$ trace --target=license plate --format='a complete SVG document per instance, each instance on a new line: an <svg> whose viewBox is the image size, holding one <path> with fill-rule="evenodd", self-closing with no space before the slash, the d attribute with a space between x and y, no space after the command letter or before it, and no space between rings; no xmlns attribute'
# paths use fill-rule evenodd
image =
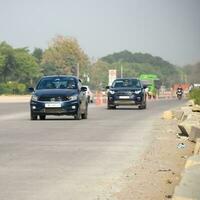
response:
<svg viewBox="0 0 200 200"><path fill-rule="evenodd" d="M128 96L119 96L119 99L130 99L130 97Z"/></svg>
<svg viewBox="0 0 200 200"><path fill-rule="evenodd" d="M48 108L60 108L61 107L61 103L45 103L45 107Z"/></svg>

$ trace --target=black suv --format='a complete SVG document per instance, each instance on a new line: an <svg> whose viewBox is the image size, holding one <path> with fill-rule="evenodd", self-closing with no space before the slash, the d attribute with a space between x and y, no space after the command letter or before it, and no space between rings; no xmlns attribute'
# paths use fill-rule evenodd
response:
<svg viewBox="0 0 200 200"><path fill-rule="evenodd" d="M134 105L138 106L139 109L146 109L146 95L145 90L146 86L143 86L139 79L135 78L119 78L121 79L117 79L113 82L111 87L107 86L107 89L109 89L108 93L107 108L110 109L114 109L117 107L115 106L126 105Z"/></svg>
<svg viewBox="0 0 200 200"><path fill-rule="evenodd" d="M40 79L35 88L29 88L29 91L32 92L32 95L30 103L30 112L31 120L37 120L38 115L41 120L45 120L47 115L72 115L77 120L83 119L87 119L88 111L88 103L86 95L87 87L82 87L81 82L77 77L71 76L63 76L65 75L60 76L56 75L57 76L46 76Z"/></svg>

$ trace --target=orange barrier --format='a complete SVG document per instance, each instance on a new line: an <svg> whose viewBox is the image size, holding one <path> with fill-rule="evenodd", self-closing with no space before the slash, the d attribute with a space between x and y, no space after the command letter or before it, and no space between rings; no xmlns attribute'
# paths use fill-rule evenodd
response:
<svg viewBox="0 0 200 200"><path fill-rule="evenodd" d="M102 103L102 96L101 92L96 92L96 102L95 100L96 105L101 105Z"/></svg>
<svg viewBox="0 0 200 200"><path fill-rule="evenodd" d="M100 105L108 103L107 102L107 96L103 94L101 93L103 92L96 92L95 99L94 97L96 105Z"/></svg>

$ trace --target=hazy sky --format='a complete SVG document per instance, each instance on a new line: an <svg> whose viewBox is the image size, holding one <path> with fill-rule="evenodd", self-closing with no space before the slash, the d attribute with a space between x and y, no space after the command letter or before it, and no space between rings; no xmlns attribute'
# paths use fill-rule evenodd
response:
<svg viewBox="0 0 200 200"><path fill-rule="evenodd" d="M200 0L0 0L0 41L6 41L16 47L22 47L27 46L33 49L34 47L47 48L49 41L56 35L72 36L77 38L81 46L89 56L97 58L126 49L135 52L151 53L153 55L162 57L166 60L178 65L182 65L195 62L200 61Z"/></svg>

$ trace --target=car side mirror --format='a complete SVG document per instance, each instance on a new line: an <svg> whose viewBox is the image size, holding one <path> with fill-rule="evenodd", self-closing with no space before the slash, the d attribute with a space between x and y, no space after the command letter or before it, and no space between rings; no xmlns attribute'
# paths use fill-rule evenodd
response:
<svg viewBox="0 0 200 200"><path fill-rule="evenodd" d="M147 85L143 85L143 89L146 89L148 86Z"/></svg>
<svg viewBox="0 0 200 200"><path fill-rule="evenodd" d="M29 87L28 90L30 93L34 92L34 88L33 87Z"/></svg>
<svg viewBox="0 0 200 200"><path fill-rule="evenodd" d="M81 87L81 91L84 92L88 91L87 90L87 87L83 87L85 86Z"/></svg>
<svg viewBox="0 0 200 200"><path fill-rule="evenodd" d="M107 91L109 88L110 90L110 86L106 86Z"/></svg>

